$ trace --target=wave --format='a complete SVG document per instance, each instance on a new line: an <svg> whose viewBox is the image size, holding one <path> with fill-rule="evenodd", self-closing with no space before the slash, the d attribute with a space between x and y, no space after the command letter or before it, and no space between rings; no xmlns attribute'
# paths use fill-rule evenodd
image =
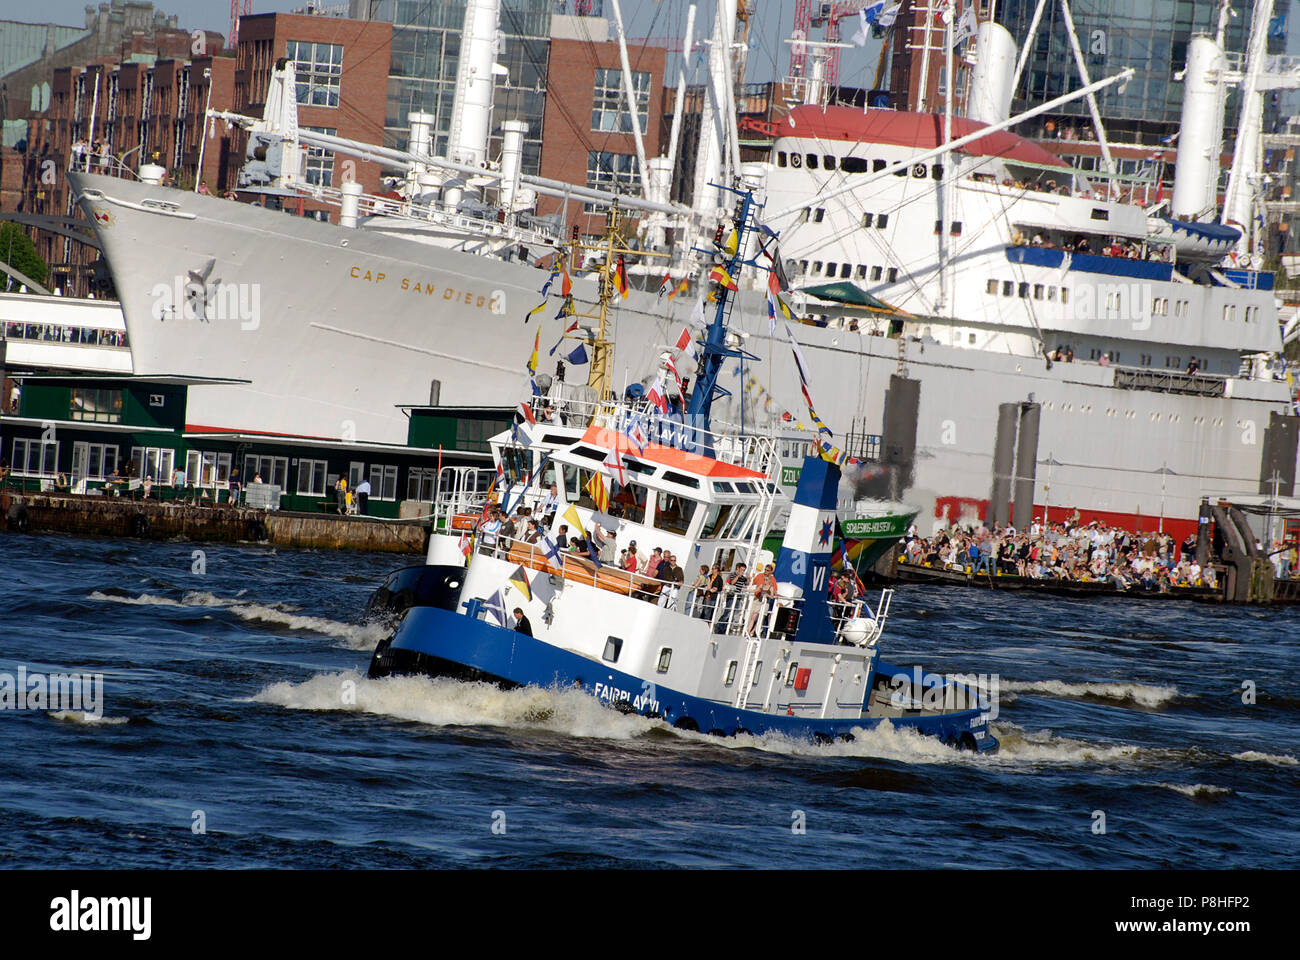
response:
<svg viewBox="0 0 1300 960"><path fill-rule="evenodd" d="M131 718L125 717L98 716L94 714L78 711L57 711L47 714L52 719L58 721L91 726L104 725L114 726L128 723Z"/></svg>
<svg viewBox="0 0 1300 960"><path fill-rule="evenodd" d="M1233 794L1234 792L1231 788L1197 783L1192 785L1176 784L1162 782L1153 785L1157 787L1174 791L1192 799L1205 800L1220 796Z"/></svg>
<svg viewBox="0 0 1300 960"><path fill-rule="evenodd" d="M206 591L188 591L179 599L147 593L132 595L115 591L107 592L96 590L89 593L89 599L123 604L177 608L216 608L225 610L246 621L272 624L290 629L316 633L344 641L348 648L358 650L373 650L380 639L387 635L388 630L380 624L354 624L299 613L300 607L284 602L259 603L242 601L243 590L235 598L223 598Z"/></svg>
<svg viewBox="0 0 1300 960"><path fill-rule="evenodd" d="M1155 758L1147 756L1155 752L1130 744L1108 743L1094 743L1056 735L1049 730L1030 732L1011 724L993 724L993 730L1001 744L995 759L1001 762L1015 763L1077 765L1086 764L1132 764Z"/></svg>
<svg viewBox="0 0 1300 960"><path fill-rule="evenodd" d="M1294 766L1300 764L1300 760L1290 755L1276 755L1251 750L1231 755L1233 759L1249 762L1262 762L1280 766Z"/></svg>
<svg viewBox="0 0 1300 960"><path fill-rule="evenodd" d="M1012 681L1003 679L1000 684L1000 691L1014 693L1034 693L1066 698L1083 698L1135 703L1141 707L1152 708L1161 707L1179 696L1176 686L1160 686L1131 682L1070 682L1058 680L1032 681Z"/></svg>

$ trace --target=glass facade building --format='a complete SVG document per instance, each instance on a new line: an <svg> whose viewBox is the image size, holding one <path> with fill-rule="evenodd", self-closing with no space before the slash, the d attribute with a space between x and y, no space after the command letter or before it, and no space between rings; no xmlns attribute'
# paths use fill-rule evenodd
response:
<svg viewBox="0 0 1300 960"><path fill-rule="evenodd" d="M435 154L445 153L450 126L465 9L465 0L350 0L349 13L355 19L392 22L391 62L384 124L386 145L405 150L409 134L408 113L420 110L434 115ZM496 61L508 70L508 77L497 79L489 156L499 153L502 121L523 119L529 126L524 145L523 172L531 174L539 173L544 108L550 44L550 23L556 0L503 0L500 20L502 37Z"/></svg>
<svg viewBox="0 0 1300 960"><path fill-rule="evenodd" d="M1132 67L1137 71L1124 89L1112 87L1099 96L1099 108L1108 127L1115 126L1116 139L1127 139L1122 133L1158 130L1171 133L1180 121L1183 84L1174 78L1185 66L1189 39L1199 34L1213 35L1217 32L1219 4L1202 0L1079 0L1070 4L1080 45L1092 80ZM1031 54L1011 108L1015 113L1082 87L1059 4L1046 3ZM1035 0L1004 0L996 5L996 18L1020 44L1026 40L1036 4ZM1237 4L1239 14L1228 21L1225 46L1229 56L1243 54L1250 27L1250 4ZM1289 2L1278 3L1269 43L1269 53L1285 53ZM1060 116L1088 118L1088 107L1085 98L1060 108ZM1226 131L1235 125L1238 98L1233 91L1229 96Z"/></svg>

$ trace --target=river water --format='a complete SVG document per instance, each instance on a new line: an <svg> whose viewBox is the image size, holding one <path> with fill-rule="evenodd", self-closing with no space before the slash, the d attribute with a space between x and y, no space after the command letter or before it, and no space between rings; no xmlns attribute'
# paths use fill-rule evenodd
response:
<svg viewBox="0 0 1300 960"><path fill-rule="evenodd" d="M1260 610L1110 599L1025 598L982 591L910 587L899 590L883 646L888 661L941 671L997 675L1000 753L986 758L955 752L924 738L881 729L849 743L818 746L771 737L719 740L617 713L582 694L407 678L371 681L364 675L379 629L360 621L366 598L388 570L412 561L391 556L0 534L0 678L82 672L103 677L99 710L1 709L0 861L18 867L542 867L546 866L924 868L947 867L1296 867L1300 838L1293 812L1300 785L1300 610Z"/></svg>

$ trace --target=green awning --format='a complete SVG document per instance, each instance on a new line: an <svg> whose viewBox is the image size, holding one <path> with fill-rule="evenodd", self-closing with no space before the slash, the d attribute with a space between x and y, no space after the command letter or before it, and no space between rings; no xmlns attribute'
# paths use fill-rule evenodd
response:
<svg viewBox="0 0 1300 960"><path fill-rule="evenodd" d="M897 312L895 308L875 297L857 285L845 281L801 288L801 292L819 299L890 312Z"/></svg>

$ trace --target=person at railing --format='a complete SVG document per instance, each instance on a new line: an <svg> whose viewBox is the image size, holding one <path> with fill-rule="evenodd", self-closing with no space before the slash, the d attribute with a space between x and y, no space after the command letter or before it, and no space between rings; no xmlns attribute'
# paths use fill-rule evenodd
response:
<svg viewBox="0 0 1300 960"><path fill-rule="evenodd" d="M702 599L699 605L699 614L700 618L710 622L714 620L719 598L725 586L723 573L720 564L714 563L710 570L707 584L703 592Z"/></svg>
<svg viewBox="0 0 1300 960"><path fill-rule="evenodd" d="M629 543L627 550L626 569L631 572L638 573L643 571L647 561L639 555L636 541L632 539Z"/></svg>
<svg viewBox="0 0 1300 960"><path fill-rule="evenodd" d="M521 608L517 607L512 611L515 619L514 630L529 637L533 636L531 624Z"/></svg>
<svg viewBox="0 0 1300 960"><path fill-rule="evenodd" d="M765 568L756 575L753 582L753 601L751 613L746 628L745 635L751 637L756 635L756 628L761 619L765 619L771 602L776 596L776 582L774 574L774 565L768 563Z"/></svg>
<svg viewBox="0 0 1300 960"><path fill-rule="evenodd" d="M536 520L529 517L522 541L531 545L536 545L540 539L540 529Z"/></svg>
<svg viewBox="0 0 1300 960"><path fill-rule="evenodd" d="M569 529L567 524L561 524L558 528L555 539L557 545L560 550L564 550L568 548L569 544Z"/></svg>
<svg viewBox="0 0 1300 960"><path fill-rule="evenodd" d="M557 483L550 484L548 492L540 507L540 512L543 518L543 525L549 527L553 521L555 513L558 511L559 500Z"/></svg>
<svg viewBox="0 0 1300 960"><path fill-rule="evenodd" d="M693 581L687 606L687 611L690 616L701 617L706 592L710 582L709 568L707 564L701 564L698 576Z"/></svg>
<svg viewBox="0 0 1300 960"><path fill-rule="evenodd" d="M1196 358L1192 356L1186 369L1186 376L1193 376L1197 374L1199 370L1199 363Z"/></svg>
<svg viewBox="0 0 1300 960"><path fill-rule="evenodd" d="M660 569L663 563L663 552L661 548L655 546L646 562L644 568L641 572L647 577L654 579L661 579L660 573Z"/></svg>
<svg viewBox="0 0 1300 960"><path fill-rule="evenodd" d="M484 547L494 555L497 551L503 526L500 516L500 511L495 507L490 507L488 513L486 521L480 527L481 540Z"/></svg>
<svg viewBox="0 0 1300 960"><path fill-rule="evenodd" d="M663 578L666 582L665 586L660 595L660 605L670 609L677 609L677 602L684 583L684 572L674 555L670 553L665 553L665 561L666 569L663 574Z"/></svg>

